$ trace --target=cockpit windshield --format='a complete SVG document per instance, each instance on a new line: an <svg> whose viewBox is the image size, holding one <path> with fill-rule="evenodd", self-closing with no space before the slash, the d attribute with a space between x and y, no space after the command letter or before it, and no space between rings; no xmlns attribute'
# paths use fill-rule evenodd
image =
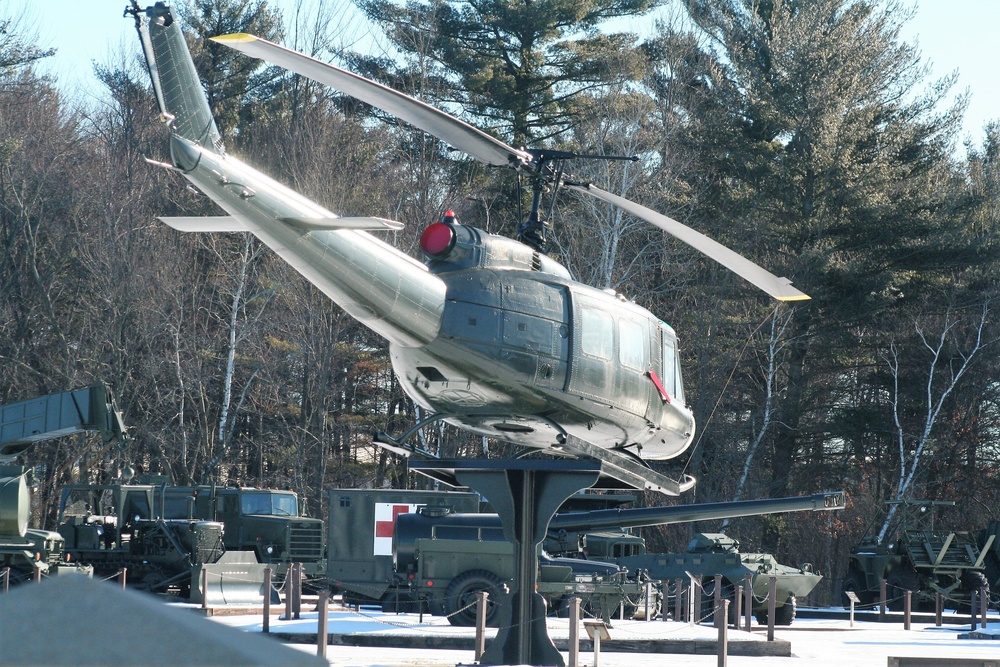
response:
<svg viewBox="0 0 1000 667"><path fill-rule="evenodd" d="M261 491L257 492L244 492L242 496L242 513L246 515L265 515L298 516L297 498L294 494L268 491Z"/></svg>

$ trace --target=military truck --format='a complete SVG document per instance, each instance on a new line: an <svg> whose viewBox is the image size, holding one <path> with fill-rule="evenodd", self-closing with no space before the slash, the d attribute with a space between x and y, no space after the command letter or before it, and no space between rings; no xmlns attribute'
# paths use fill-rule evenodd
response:
<svg viewBox="0 0 1000 667"><path fill-rule="evenodd" d="M15 584L33 579L37 576L60 576L68 574L92 576L93 568L67 559L64 540L57 532L27 528L30 503L28 480L31 469L19 466L0 466L0 573L8 569L10 583Z"/></svg>
<svg viewBox="0 0 1000 667"><path fill-rule="evenodd" d="M298 496L294 491L246 487L194 486L193 487L173 486L165 487L165 517L216 521L224 524L223 543L226 550L252 552L257 562L275 565L274 575L277 582L282 579L289 563L303 563L303 573L308 580L325 579L326 567L324 548L324 521L306 516L301 510Z"/></svg>
<svg viewBox="0 0 1000 667"><path fill-rule="evenodd" d="M903 610L905 590L913 593L911 600L915 609L933 609L937 593L943 594L946 607L968 610L972 592L989 586L984 571L984 562L993 542L990 538L980 545L975 535L969 532L940 532L935 529L936 509L955 505L953 501L909 500L887 502L886 506L897 505L899 509L897 521L886 542L872 536L863 538L852 552L842 585L844 606L850 605L848 592L853 592L863 605L874 605L879 599L882 578L886 580L888 607L894 610Z"/></svg>
<svg viewBox="0 0 1000 667"><path fill-rule="evenodd" d="M77 561L92 565L96 574L103 577L114 576L123 569L127 569L127 581L134 587L157 592L174 591L187 598L191 593L194 568L218 562L224 552L222 522L163 518L164 490L162 486L143 484L123 484L101 485L78 484L64 487L61 493L57 530L65 540L66 551Z"/></svg>
<svg viewBox="0 0 1000 667"><path fill-rule="evenodd" d="M345 604L375 604L389 612L425 612L448 617L452 624L461 626L474 625L476 593L484 590L490 593L486 623L496 625L500 601L507 593L513 578L513 547L505 538L499 524L491 524L496 515L481 514L478 494L456 491L358 490L336 489L329 491L328 578L332 588L342 593ZM635 578L614 564L542 556L539 567L538 589L554 612L560 610L569 596L582 596L589 613L609 619L625 603L628 615L645 608L646 579ZM462 527L448 526L422 533L422 526L415 532L398 530L403 517L436 520L454 515L465 517ZM484 516L488 525L475 525Z"/></svg>

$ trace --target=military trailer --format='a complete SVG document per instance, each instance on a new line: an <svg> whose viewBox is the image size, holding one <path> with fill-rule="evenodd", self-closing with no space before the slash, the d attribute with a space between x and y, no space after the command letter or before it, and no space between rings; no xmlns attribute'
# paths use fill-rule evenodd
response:
<svg viewBox="0 0 1000 667"><path fill-rule="evenodd" d="M331 587L341 592L346 604L376 604L391 612L423 612L446 616L453 625L472 625L475 621L476 592L489 592L487 623L495 626L499 615L499 603L509 590L513 577L513 548L498 525L493 525L494 514L480 514L480 498L474 493L437 491L357 490L330 490L330 524L328 542L328 576ZM540 558L538 588L554 613L561 610L570 596L580 596L591 613L608 618L625 603L628 615L645 606L641 598L646 591L645 581L637 579L615 565L574 559L544 557ZM436 529L433 525L437 520L454 515L465 517L461 526L449 525Z"/></svg>
<svg viewBox="0 0 1000 667"><path fill-rule="evenodd" d="M69 574L76 575L92 576L93 568L68 559L63 537L57 532L28 528L30 498L27 481L31 469L19 466L0 466L0 574L7 570L10 583L15 584L33 579L37 576L60 576Z"/></svg>
<svg viewBox="0 0 1000 667"><path fill-rule="evenodd" d="M987 536L981 545L973 533L961 531L940 532L935 529L936 508L955 505L953 501L911 500L907 501L888 501L886 505L899 505L898 520L888 540L882 541L873 536L864 537L852 553L842 585L844 606L849 605L848 592L853 592L864 606L878 603L882 579L886 580L887 605L893 610L903 610L905 591L911 591L913 608L926 610L934 608L937 593L943 596L946 608L969 609L971 594L990 587L985 573L985 562L994 540Z"/></svg>

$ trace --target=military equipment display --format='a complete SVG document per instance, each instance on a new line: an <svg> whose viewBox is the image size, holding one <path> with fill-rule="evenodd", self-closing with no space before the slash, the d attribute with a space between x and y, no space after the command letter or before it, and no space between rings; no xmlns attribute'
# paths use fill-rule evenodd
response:
<svg viewBox="0 0 1000 667"><path fill-rule="evenodd" d="M67 551L75 560L93 565L97 576L110 577L126 568L129 585L156 592L178 591L184 597L191 595L193 568L217 562L225 551L222 540L223 525L218 522L181 519L165 519L163 513L164 499L162 486L143 484L124 484L102 485L79 484L64 487L61 494L57 529L65 540Z"/></svg>
<svg viewBox="0 0 1000 667"><path fill-rule="evenodd" d="M487 590L493 598L511 578L512 554L496 514L480 512L479 497L473 493L372 490L331 490L329 500L328 577L333 588L343 591L345 603L380 604L385 611L420 611L449 616L454 624L468 623L472 620L467 606L476 591ZM804 510L834 510L844 508L843 491L789 498L679 506L584 511L560 513L552 519L543 557L540 561L538 585L552 612L559 612L570 595L589 598L591 614L612 616L623 603L628 615L643 608L644 581L664 579L658 570L675 575L664 554L646 554L643 539L623 532L624 528ZM780 607L792 602L782 615L794 609L794 596L807 594L821 578L813 573L796 576L776 563L767 572L779 575ZM709 577L715 574L729 575L742 584L747 562L728 554L715 560L705 558L697 573ZM766 601L766 578L755 568L754 589ZM774 560L758 555L757 568L767 568ZM649 556L642 564L634 559Z"/></svg>
<svg viewBox="0 0 1000 667"><path fill-rule="evenodd" d="M936 508L955 505L950 501L913 500L909 501L889 501L885 505L897 505L899 509L895 526L888 532L889 538L880 542L877 537L865 537L852 552L842 585L845 606L849 605L847 592L853 592L864 605L873 605L879 601L881 580L886 579L888 607L892 610L902 610L905 590L911 591L913 608L934 609L936 593L943 594L946 607L968 608L971 594L989 586L984 571L984 562L995 540L987 538L982 545L972 533L955 531L944 533L935 530Z"/></svg>
<svg viewBox="0 0 1000 667"><path fill-rule="evenodd" d="M226 153L178 22L167 2L143 9L133 0L132 9L163 120L170 131L170 163L154 163L181 175L225 210L226 216L161 218L169 226L187 232L251 232L353 317L389 341L391 361L400 384L415 403L431 415L423 424L441 420L472 432L532 449L603 461L605 477L675 495L692 486L694 479L674 480L643 465L638 459L663 460L682 455L694 438L694 419L685 402L675 332L649 311L615 294L575 282L566 268L545 254L547 244L540 209L542 194L564 189L613 205L676 236L782 301L809 299L790 284L699 233L663 215L564 174L564 161L581 156L544 149L519 151L433 107L374 82L246 34L212 38L228 46L338 88L424 130L489 165L509 167L526 178L533 188L532 204L516 241L458 224L450 214L427 228L420 238L425 262L417 261L363 230L399 230L403 224L377 217L339 217ZM414 430L397 439L383 433L377 442L405 455L426 455L406 442Z"/></svg>
<svg viewBox="0 0 1000 667"><path fill-rule="evenodd" d="M513 549L492 514L479 514L480 502L478 494L451 491L354 490L336 489L329 491L328 578L333 589L340 591L346 604L376 604L388 612L426 612L447 617L453 625L474 625L476 592L489 592L487 623L496 626L500 604L513 577ZM616 565L569 558L543 557L539 566L538 589L554 613L572 596L581 596L589 613L609 619L624 603L627 616L645 608L646 579L634 577ZM463 517L461 529L451 525L424 530L424 524L410 532L405 519L419 518L435 521L455 516ZM476 519L486 517L486 525L475 526Z"/></svg>
<svg viewBox="0 0 1000 667"><path fill-rule="evenodd" d="M1000 608L1000 521L991 521L988 526L979 533L977 543L981 551L985 554L984 563L984 574L990 587L991 595L994 606Z"/></svg>
<svg viewBox="0 0 1000 667"><path fill-rule="evenodd" d="M28 519L30 508L30 498L27 481L31 469L18 466L0 466L0 574L7 569L10 583L19 583L33 579L37 576L59 576L69 574L91 576L94 568L68 559L63 538L59 533L44 530L28 528Z"/></svg>
<svg viewBox="0 0 1000 667"><path fill-rule="evenodd" d="M88 387L39 397L0 406L0 462L9 462L37 443L85 432L98 432L106 443L125 440L126 432L120 412L109 389L103 383L95 383ZM49 576L68 574L91 575L93 570L89 565L67 560L64 538L56 532L27 527L30 510L30 497L27 482L31 468L16 466L0 466L0 570L8 567L12 580L17 582L29 579L40 573Z"/></svg>
<svg viewBox="0 0 1000 667"><path fill-rule="evenodd" d="M275 581L281 581L289 563L303 563L303 574L309 579L325 577L324 522L320 519L308 517L300 509L300 501L295 491L241 487L221 487L205 485L196 487L170 486L165 488L164 516L168 519L200 519L224 524L223 543L226 551L241 551L253 553L257 563L274 564Z"/></svg>

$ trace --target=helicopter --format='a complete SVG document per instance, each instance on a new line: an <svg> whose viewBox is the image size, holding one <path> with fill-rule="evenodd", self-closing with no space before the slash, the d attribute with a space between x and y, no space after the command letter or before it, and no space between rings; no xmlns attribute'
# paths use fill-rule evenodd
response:
<svg viewBox="0 0 1000 667"><path fill-rule="evenodd" d="M565 189L612 204L684 241L780 301L802 301L808 296L749 260L696 231L660 213L567 175L562 167L576 154L546 149L516 149L449 114L381 84L252 35L236 34L211 38L246 55L263 59L339 90L398 117L489 166L510 169L528 178L533 188L531 209L513 240L458 223L450 212L421 232L422 263L368 232L401 229L403 223L378 217L340 217L226 153L176 18L166 2L142 9L132 0L132 10L162 117L169 129L170 163L146 161L177 172L217 203L228 215L208 217L161 217L163 223L184 232L250 232L348 313L388 341L392 367L406 394L429 415L400 436L376 433L375 443L405 456L431 456L409 442L418 429L438 421L519 446L524 451L600 460L624 483L676 496L695 484L689 475L676 480L651 469L648 462L676 458L690 446L695 432L694 415L685 400L676 332L651 312L617 294L576 282L564 266L546 254L546 223L539 218L541 194Z"/></svg>

